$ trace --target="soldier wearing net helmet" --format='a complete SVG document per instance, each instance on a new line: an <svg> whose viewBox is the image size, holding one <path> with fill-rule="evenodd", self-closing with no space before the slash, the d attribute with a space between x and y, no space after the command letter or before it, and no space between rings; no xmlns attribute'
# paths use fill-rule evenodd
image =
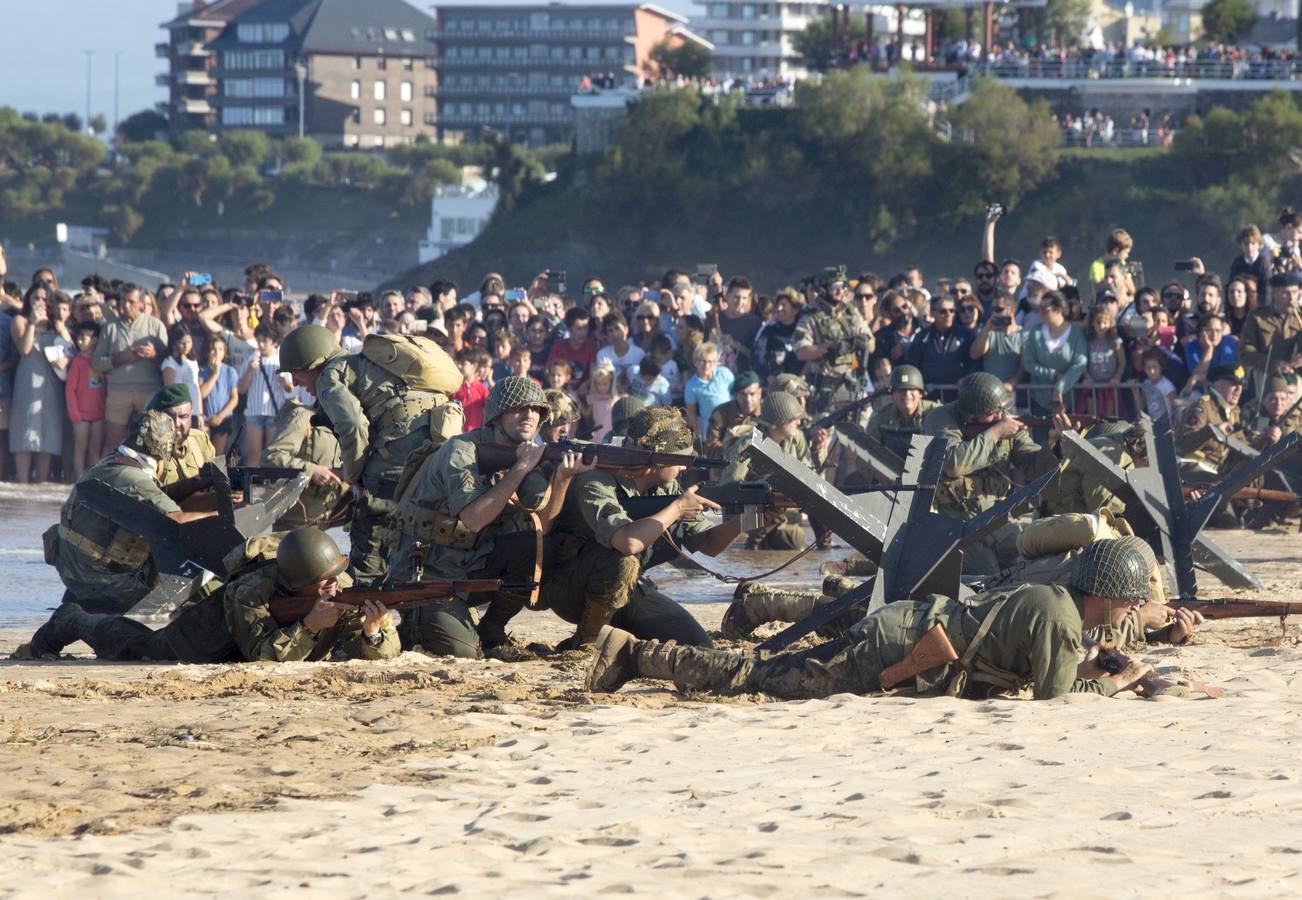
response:
<svg viewBox="0 0 1302 900"><path fill-rule="evenodd" d="M958 399L932 410L923 421L923 434L944 438L949 445L936 495L937 512L966 521L998 503L1014 490L1014 467L1026 479L1032 479L1057 466L1054 448L1062 431L1072 426L1063 414L1055 416L1055 426L1044 445L1035 443L1025 425L1007 410L1012 399L1001 381L992 374L980 372L967 376L960 385ZM965 574L992 574L1017 562L1017 527L1011 522L964 551L963 570Z"/></svg>
<svg viewBox="0 0 1302 900"><path fill-rule="evenodd" d="M577 627L574 635L562 644L566 650L591 645L604 625L613 623L639 636L672 639L684 644L710 647L710 638L694 617L662 592L645 575L646 570L677 557L676 546L714 556L726 549L740 533L739 517L712 527L700 518L706 510L719 508L691 488L680 493L678 482L683 466L664 466L636 471L591 471L576 477L551 534L555 557L545 572L540 603ZM627 424L625 446L668 453L691 452L694 434L678 409L654 407L634 415ZM634 521L624 509L622 499L654 495L679 495L660 512Z"/></svg>
<svg viewBox="0 0 1302 900"><path fill-rule="evenodd" d="M924 600L892 602L867 615L841 639L805 651L780 654L766 659L705 648L681 646L672 641L642 640L613 627L602 631L586 684L591 692L610 692L637 677L671 680L681 690L702 690L725 694L761 692L785 699L823 698L841 692L874 693L887 688L925 695L948 695L980 699L996 694L1027 692L1036 699L1051 699L1069 693L1090 693L1108 696L1134 688L1153 668L1134 663L1112 676L1091 665L1078 668L1084 630L1107 624L1115 626L1149 595L1149 572L1141 552L1118 539L1091 543L1077 558L1065 585L1027 585L982 593L960 600L934 595ZM940 633L952 649L952 660L918 669L903 681L883 680L923 640L940 641Z"/></svg>
<svg viewBox="0 0 1302 900"><path fill-rule="evenodd" d="M539 467L545 447L537 441L544 421L552 412L542 388L529 377L509 376L496 382L485 403L484 426L451 438L417 464L413 455L398 494L392 523L395 539L388 563L390 578L397 581L500 578L516 582L532 580L537 560L538 533L547 534L576 475L592 468L573 453L558 463L549 479ZM528 594L498 592L462 596L445 604L420 607L404 617L401 630L404 645L439 654L474 658L483 655L506 660L521 659L525 654L509 640L506 623L529 602ZM477 448L483 444L503 444L516 448L514 465L498 472L481 472ZM487 606L477 623L470 609Z"/></svg>

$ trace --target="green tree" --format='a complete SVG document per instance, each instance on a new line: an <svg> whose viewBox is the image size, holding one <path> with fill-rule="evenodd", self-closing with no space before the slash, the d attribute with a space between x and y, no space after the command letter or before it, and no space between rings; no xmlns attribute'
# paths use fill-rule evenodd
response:
<svg viewBox="0 0 1302 900"><path fill-rule="evenodd" d="M499 199L493 218L504 216L513 211L527 188L542 181L545 172L541 164L521 147L511 142L499 133L491 130L484 133L481 142L488 153L491 178L498 188Z"/></svg>
<svg viewBox="0 0 1302 900"><path fill-rule="evenodd" d="M1074 48L1080 44L1091 13L1091 0L1048 0L1043 10L1044 33L1040 35L1042 43L1049 45L1061 45Z"/></svg>
<svg viewBox="0 0 1302 900"><path fill-rule="evenodd" d="M310 137L288 137L281 141L279 148L279 156L287 163L303 163L314 165L321 160L323 153L321 145L314 139Z"/></svg>
<svg viewBox="0 0 1302 900"><path fill-rule="evenodd" d="M220 141L222 152L234 166L250 165L256 168L264 164L271 152L271 142L263 132L251 130L237 130L223 134Z"/></svg>
<svg viewBox="0 0 1302 900"><path fill-rule="evenodd" d="M1202 9L1203 36L1208 40L1214 42L1234 43L1251 32L1255 26L1257 18L1256 10L1250 0L1210 0Z"/></svg>
<svg viewBox="0 0 1302 900"><path fill-rule="evenodd" d="M701 80L708 78L713 66L713 59L710 51L697 42L680 38L676 44L672 38L667 37L654 47L650 54L650 59L663 75L670 77L680 77L690 80Z"/></svg>
<svg viewBox="0 0 1302 900"><path fill-rule="evenodd" d="M168 119L154 110L148 109L132 114L118 124L118 135L121 140L132 142L137 142L154 140L167 131Z"/></svg>
<svg viewBox="0 0 1302 900"><path fill-rule="evenodd" d="M90 133L97 135L102 135L108 133L108 125L106 117L102 114L96 114L90 119L89 126Z"/></svg>
<svg viewBox="0 0 1302 900"><path fill-rule="evenodd" d="M866 23L862 17L857 15L851 17L848 37L838 46L833 39L831 17L825 15L814 19L794 38L795 49L800 54L803 66L812 71L824 72L830 69L835 56L856 44L866 37Z"/></svg>
<svg viewBox="0 0 1302 900"><path fill-rule="evenodd" d="M100 211L100 218L104 225L110 229L115 239L120 243L127 243L144 224L143 216L136 210L128 205L115 203L104 206Z"/></svg>

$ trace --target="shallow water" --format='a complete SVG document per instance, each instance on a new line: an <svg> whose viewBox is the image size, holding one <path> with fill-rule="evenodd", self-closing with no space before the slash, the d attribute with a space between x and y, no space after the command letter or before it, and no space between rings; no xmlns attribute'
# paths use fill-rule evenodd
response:
<svg viewBox="0 0 1302 900"><path fill-rule="evenodd" d="M26 486L0 483L0 628L25 628L40 625L58 603L64 591L54 568L44 562L40 535L58 520L60 506L67 494L67 487L54 485ZM669 564L657 567L651 574L658 585L673 598L687 604L729 601L736 585L720 582L698 569ZM742 577L770 570L793 556L795 552L777 551L749 552L734 548L714 560L703 557L702 561L721 574ZM816 551L765 582L777 586L802 586L814 588L819 584L818 567L823 561L843 557L848 551L839 549L831 551ZM348 536L337 528L330 533L346 552Z"/></svg>

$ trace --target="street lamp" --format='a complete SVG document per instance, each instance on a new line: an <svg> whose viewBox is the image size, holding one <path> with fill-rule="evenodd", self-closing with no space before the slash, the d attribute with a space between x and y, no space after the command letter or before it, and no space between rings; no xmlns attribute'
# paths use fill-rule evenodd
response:
<svg viewBox="0 0 1302 900"><path fill-rule="evenodd" d="M298 134L300 139L304 137L305 129L304 115L305 107L305 83L307 75L307 67L301 62L297 62L294 67L298 79L299 93Z"/></svg>

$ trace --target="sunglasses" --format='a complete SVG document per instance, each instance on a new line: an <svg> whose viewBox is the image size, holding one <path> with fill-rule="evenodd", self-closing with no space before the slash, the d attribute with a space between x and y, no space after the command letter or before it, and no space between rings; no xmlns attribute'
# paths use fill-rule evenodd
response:
<svg viewBox="0 0 1302 900"><path fill-rule="evenodd" d="M653 315L640 314L636 316L636 320L641 321L654 321L658 318Z"/></svg>
<svg viewBox="0 0 1302 900"><path fill-rule="evenodd" d="M940 308L935 311L935 315L954 315L956 311L952 306L948 308Z"/></svg>
<svg viewBox="0 0 1302 900"><path fill-rule="evenodd" d="M978 312L978 308L973 306L964 306L960 311L962 315L976 314Z"/></svg>
<svg viewBox="0 0 1302 900"><path fill-rule="evenodd" d="M875 299L876 297L875 293L857 293L856 298L862 300Z"/></svg>

